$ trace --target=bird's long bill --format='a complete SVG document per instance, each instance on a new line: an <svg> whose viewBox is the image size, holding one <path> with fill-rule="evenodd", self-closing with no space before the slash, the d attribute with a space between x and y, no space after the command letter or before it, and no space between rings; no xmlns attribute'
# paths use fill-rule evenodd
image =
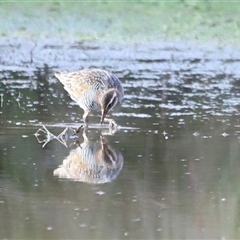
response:
<svg viewBox="0 0 240 240"><path fill-rule="evenodd" d="M102 124L107 114L107 111L104 110L103 109L101 118L100 123Z"/></svg>

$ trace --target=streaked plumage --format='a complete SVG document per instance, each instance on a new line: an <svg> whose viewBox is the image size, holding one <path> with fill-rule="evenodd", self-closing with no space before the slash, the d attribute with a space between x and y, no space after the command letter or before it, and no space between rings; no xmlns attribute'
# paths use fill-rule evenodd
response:
<svg viewBox="0 0 240 240"><path fill-rule="evenodd" d="M67 73L56 73L55 75L60 81L64 86L65 89L69 94L72 99L79 104L79 105L84 111L83 119L85 123L88 121L87 117L91 111L96 110L101 110L102 114L101 123L103 122L109 110L113 109L116 105L122 101L124 95L124 91L121 83L119 79L113 74L107 71L99 69L88 69Z"/></svg>
<svg viewBox="0 0 240 240"><path fill-rule="evenodd" d="M85 182L95 184L100 184L112 181L118 176L123 166L123 157L121 153L117 150L110 146L105 138L102 136L100 141L89 141L85 135L84 142L79 145L76 149L72 149L67 157L63 160L62 164L58 168L54 170L54 176L58 176L60 178L64 178L71 179L77 181Z"/></svg>

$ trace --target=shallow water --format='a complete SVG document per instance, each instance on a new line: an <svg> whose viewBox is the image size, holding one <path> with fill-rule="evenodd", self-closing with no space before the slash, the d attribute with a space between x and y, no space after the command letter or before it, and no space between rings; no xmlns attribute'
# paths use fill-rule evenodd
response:
<svg viewBox="0 0 240 240"><path fill-rule="evenodd" d="M0 41L0 95L0 239L79 239L167 239L182 238L220 239L238 238L240 233L239 203L240 193L238 185L240 178L239 144L240 130L239 110L240 104L240 86L239 51L231 48L220 48L213 46L188 46L177 43L157 43L148 45L99 45L95 43L78 43L64 44L51 40L37 43L19 39L6 39ZM91 124L85 136L80 133L77 139L72 137L73 129L77 129L81 124L82 111L70 98L61 85L53 76L54 72L62 70L73 70L91 67L99 67L112 71L122 80L125 90L125 101L111 114L119 125L119 129L114 135L109 135L107 126L101 127L98 123L100 119L99 112L90 117ZM112 158L100 157L105 151ZM84 160L85 150L90 156ZM67 134L59 135L67 128Z"/></svg>

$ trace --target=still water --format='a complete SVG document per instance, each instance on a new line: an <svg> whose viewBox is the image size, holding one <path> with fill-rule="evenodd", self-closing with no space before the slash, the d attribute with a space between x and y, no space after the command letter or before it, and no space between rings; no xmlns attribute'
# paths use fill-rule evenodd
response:
<svg viewBox="0 0 240 240"><path fill-rule="evenodd" d="M79 43L63 44L52 40L36 43L22 39L5 39L0 41L0 221L0 239L180 239L221 239L240 238L240 158L240 74L239 61L240 52L233 48L210 46L187 46L176 43L154 43L150 45L107 45L92 43ZM81 124L82 110L72 101L59 82L53 77L53 73L62 70L70 71L89 67L97 67L113 71L121 80L125 89L125 100L111 115L119 125L118 131L112 133L108 131L108 127L99 125L100 113L93 114L90 118L91 124L86 132L80 131L74 138L73 133Z"/></svg>

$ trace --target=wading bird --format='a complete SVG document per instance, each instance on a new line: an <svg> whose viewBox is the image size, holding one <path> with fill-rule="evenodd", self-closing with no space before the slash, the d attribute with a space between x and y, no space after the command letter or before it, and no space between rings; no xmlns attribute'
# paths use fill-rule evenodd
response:
<svg viewBox="0 0 240 240"><path fill-rule="evenodd" d="M124 96L124 91L121 83L119 79L113 74L107 71L99 69L88 69L67 73L56 73L55 75L64 86L65 89L69 94L72 99L79 104L80 108L84 109L83 120L86 125L88 122L88 116L92 110L101 110L101 118L100 123L102 124L104 121L109 122L110 126L116 126L115 121L111 119L107 119L106 116L110 110L114 108L117 104L121 102Z"/></svg>

